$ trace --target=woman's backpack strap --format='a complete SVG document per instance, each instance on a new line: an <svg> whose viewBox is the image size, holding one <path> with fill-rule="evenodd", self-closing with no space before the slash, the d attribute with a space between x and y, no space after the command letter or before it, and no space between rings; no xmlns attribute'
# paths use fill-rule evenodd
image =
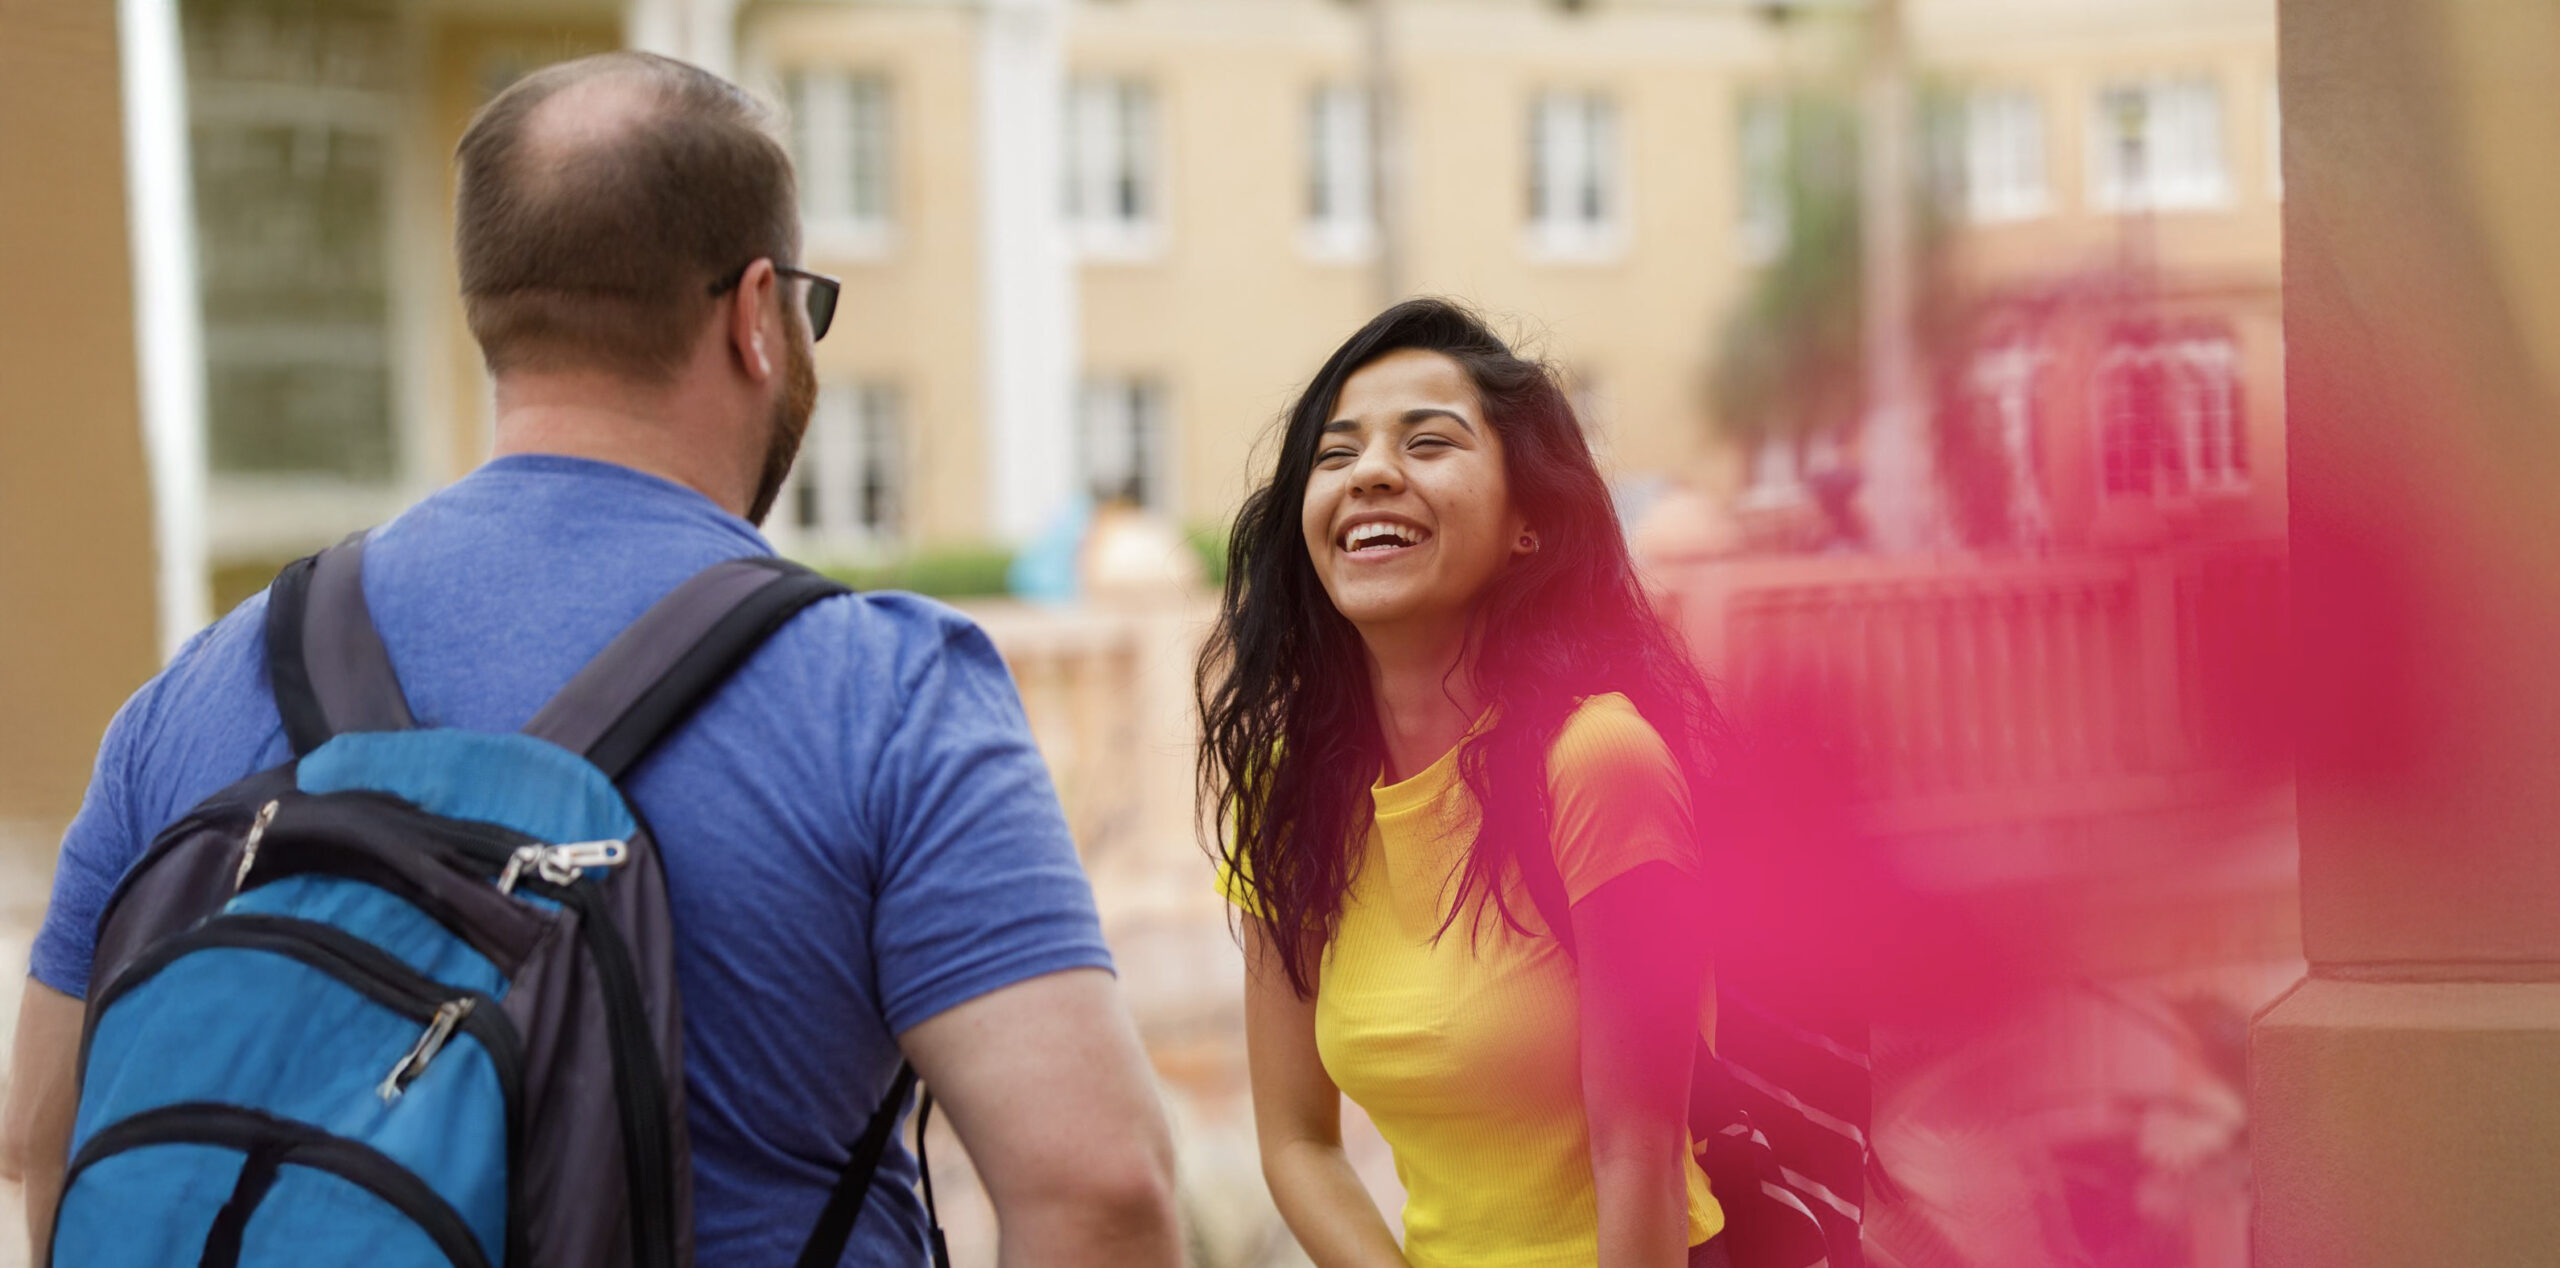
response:
<svg viewBox="0 0 2560 1268"><path fill-rule="evenodd" d="M581 754L610 777L619 780L665 736L682 724L768 637L804 607L820 599L849 592L846 587L798 565L765 555L726 561L704 569L662 598L591 660L523 729Z"/></svg>
<svg viewBox="0 0 2560 1268"><path fill-rule="evenodd" d="M411 730L416 723L367 608L362 589L363 534L356 534L338 545L288 565L271 585L266 620L266 657L272 693L296 755L305 755L340 732Z"/></svg>

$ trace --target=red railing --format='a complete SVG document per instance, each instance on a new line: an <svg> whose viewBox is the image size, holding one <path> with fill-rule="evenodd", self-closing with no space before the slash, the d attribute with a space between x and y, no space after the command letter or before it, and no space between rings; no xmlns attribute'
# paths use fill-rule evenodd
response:
<svg viewBox="0 0 2560 1268"><path fill-rule="evenodd" d="M1796 557L1703 563L1668 569L1658 576L1685 632L1740 727L1814 735L1836 754L1850 794L1902 828L1953 827L1996 820L2120 814L2167 806L2207 786L2266 771L2280 692L2286 613L2283 544L2250 542L2130 554L2023 560Z"/></svg>

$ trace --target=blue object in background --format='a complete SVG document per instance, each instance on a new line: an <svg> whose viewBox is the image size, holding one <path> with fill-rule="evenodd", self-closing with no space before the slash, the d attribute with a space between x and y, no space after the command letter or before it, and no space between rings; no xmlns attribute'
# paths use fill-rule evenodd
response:
<svg viewBox="0 0 2560 1268"><path fill-rule="evenodd" d="M1081 582L1079 565L1083 544L1093 522L1095 507L1089 495L1075 494L1052 522L1017 554L1008 569L1008 588L1015 597L1046 604L1070 604L1079 597Z"/></svg>

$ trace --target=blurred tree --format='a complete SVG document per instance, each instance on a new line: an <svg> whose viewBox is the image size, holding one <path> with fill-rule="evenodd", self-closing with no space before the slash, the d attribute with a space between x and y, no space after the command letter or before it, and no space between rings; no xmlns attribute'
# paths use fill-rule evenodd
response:
<svg viewBox="0 0 2560 1268"><path fill-rule="evenodd" d="M1772 215L1751 202L1774 204L1774 219L1745 226L1745 233L1775 240L1745 245L1771 252L1723 330L1713 363L1712 407L1720 430L1749 451L1771 440L1797 443L1827 430L1843 430L1855 421L1860 407L1861 299L1861 238L1857 114L1853 104L1835 93L1799 90L1743 106L1746 220ZM1776 154L1761 154L1774 117Z"/></svg>
<svg viewBox="0 0 2560 1268"><path fill-rule="evenodd" d="M1712 363L1711 403L1718 431L1747 453L1758 455L1770 444L1793 446L1797 469L1818 440L1847 441L1864 418L1864 284L1859 111L1854 98L1836 88L1816 87L1744 103L1744 246L1765 256L1724 327ZM1949 265L1950 220L1964 204L1963 93L1945 84L1927 84L1917 90L1919 168L1914 183L1915 348L1927 394L1934 474L1956 540L1974 549L2008 544L2014 535L2018 472L1993 413L1973 384L1977 351L1997 334L1996 318L2015 323L2018 296L1976 294L1957 282ZM1851 465L1828 469L1805 470L1809 496L1833 519L1835 538L1859 537L1851 508L1860 474Z"/></svg>

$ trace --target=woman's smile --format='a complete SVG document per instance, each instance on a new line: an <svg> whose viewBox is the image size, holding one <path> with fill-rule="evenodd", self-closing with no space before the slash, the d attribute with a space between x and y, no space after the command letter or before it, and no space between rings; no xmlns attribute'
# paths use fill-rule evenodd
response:
<svg viewBox="0 0 2560 1268"><path fill-rule="evenodd" d="M1335 536L1336 549L1362 565L1378 564L1411 557L1431 541L1433 535L1430 529L1411 519L1390 513L1371 512L1351 516Z"/></svg>
<svg viewBox="0 0 2560 1268"><path fill-rule="evenodd" d="M1383 356L1347 377L1329 420L1322 425L1302 507L1305 546L1328 596L1346 619L1372 633L1418 621L1416 628L1453 628L1514 553L1512 545L1523 531L1509 503L1501 439L1483 417L1483 406L1468 375L1452 358L1436 352L1408 349Z"/></svg>

